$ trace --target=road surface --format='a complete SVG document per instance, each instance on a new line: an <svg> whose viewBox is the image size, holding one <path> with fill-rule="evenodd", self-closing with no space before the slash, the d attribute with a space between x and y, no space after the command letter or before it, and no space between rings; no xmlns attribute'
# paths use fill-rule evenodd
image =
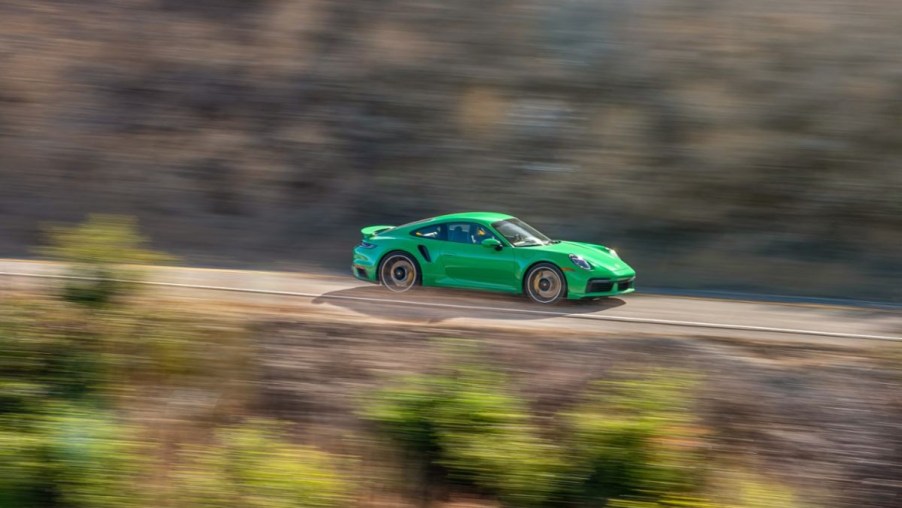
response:
<svg viewBox="0 0 902 508"><path fill-rule="evenodd" d="M362 323L373 321L423 322L454 327L481 328L547 329L559 333L601 333L670 336L680 335L730 337L837 344L858 341L902 342L902 309L888 308L687 297L647 294L640 292L624 296L589 302L570 302L551 307L532 304L521 297L448 289L420 288L409 293L395 294L377 286L360 282L352 277L311 273L295 273L172 267L155 267L148 270L146 279L151 290L203 299L237 299L272 302L276 300L289 312L314 312L358 320ZM7 292L54 283L64 272L61 265L39 261L0 260L0 298Z"/></svg>

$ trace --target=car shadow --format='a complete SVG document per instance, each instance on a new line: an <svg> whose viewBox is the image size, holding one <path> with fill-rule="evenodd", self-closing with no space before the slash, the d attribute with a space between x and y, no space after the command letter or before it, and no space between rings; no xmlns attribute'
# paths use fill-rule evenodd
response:
<svg viewBox="0 0 902 508"><path fill-rule="evenodd" d="M622 306L626 303L620 298L604 298L596 300L563 301L555 305L543 305L531 302L522 296L445 288L419 288L405 293L393 293L380 286L371 285L328 292L313 300L313 304L328 304L340 307L362 314L384 319L428 323L435 323L456 318L525 320L547 319L577 314L587 314L604 311Z"/></svg>

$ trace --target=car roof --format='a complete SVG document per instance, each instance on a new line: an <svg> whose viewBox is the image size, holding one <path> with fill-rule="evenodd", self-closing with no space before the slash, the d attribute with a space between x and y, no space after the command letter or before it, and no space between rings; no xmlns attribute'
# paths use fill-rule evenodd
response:
<svg viewBox="0 0 902 508"><path fill-rule="evenodd" d="M513 216L506 214L494 212L461 212L433 217L427 221L452 220L479 221L490 222L488 223L515 218Z"/></svg>
<svg viewBox="0 0 902 508"><path fill-rule="evenodd" d="M461 212L431 217L411 222L397 226L392 230L404 228L404 229L429 225L435 222L442 222L450 220L472 221L476 221L490 224L495 222L514 218L513 216L501 213L493 212Z"/></svg>

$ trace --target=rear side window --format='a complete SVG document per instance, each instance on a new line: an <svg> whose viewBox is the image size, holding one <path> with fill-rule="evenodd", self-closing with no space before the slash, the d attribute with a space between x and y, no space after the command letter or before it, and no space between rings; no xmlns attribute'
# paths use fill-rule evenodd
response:
<svg viewBox="0 0 902 508"><path fill-rule="evenodd" d="M414 230L411 234L416 237L421 238L444 240L446 239L446 228L442 223L441 224L428 226Z"/></svg>

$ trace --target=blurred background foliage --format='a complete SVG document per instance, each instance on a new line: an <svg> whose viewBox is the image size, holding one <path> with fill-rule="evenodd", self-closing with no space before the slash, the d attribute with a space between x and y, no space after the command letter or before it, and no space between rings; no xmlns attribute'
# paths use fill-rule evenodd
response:
<svg viewBox="0 0 902 508"><path fill-rule="evenodd" d="M898 36L902 13L894 0L779 1L697 0L440 1L436 0L259 0L255 1L89 0L72 4L47 0L8 0L0 4L0 256L25 256L46 222L81 220L87 213L119 213L138 217L159 247L192 263L292 267L315 264L341 270L362 225L402 222L444 212L486 208L514 213L555 236L616 246L639 271L646 286L737 289L799 294L899 299L902 233L902 40Z"/></svg>

